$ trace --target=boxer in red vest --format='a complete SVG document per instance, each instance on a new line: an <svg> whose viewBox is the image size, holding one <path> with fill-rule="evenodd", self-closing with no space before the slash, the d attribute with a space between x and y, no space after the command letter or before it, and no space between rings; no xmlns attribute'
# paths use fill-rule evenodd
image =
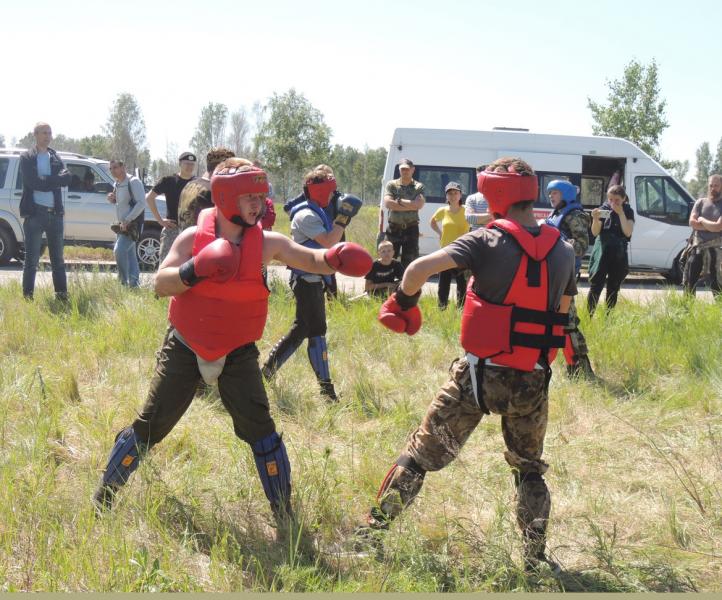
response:
<svg viewBox="0 0 722 600"><path fill-rule="evenodd" d="M450 463L457 455L484 415L499 414L506 448L505 457L513 472L517 491L517 521L523 535L525 568L534 570L541 561L549 562L545 553L546 528L550 510L550 495L543 476L549 465L541 459L548 414L547 390L551 373L550 366L557 349L565 346L564 331L570 299L576 294L574 249L560 238L559 230L547 225L538 225L533 214L533 203L538 195L538 180L530 166L519 159L500 158L478 175L478 190L486 198L495 220L486 227L467 233L437 252L415 260L407 268L399 288L383 305L378 318L383 325L396 332L414 335L423 323L417 303L423 283L432 275L448 269L470 269L472 274L461 319L461 343L466 355L454 361L450 370L451 377L432 402L419 428L411 435L403 451L382 482L377 499L358 535L378 543L377 531L383 530L418 494L428 471L438 471Z"/></svg>
<svg viewBox="0 0 722 600"><path fill-rule="evenodd" d="M94 501L100 511L109 509L119 488L125 484L145 452L168 434L188 408L201 378L208 384L217 381L222 402L232 418L235 435L250 445L264 490L277 521L290 517L291 474L289 460L284 443L271 416L260 370L255 342L261 338L267 317L269 292L262 274L262 267L273 259L311 273L328 274L337 272L362 277L372 267L371 255L354 243L340 243L328 249L310 249L295 243L281 234L262 230L261 225L268 186L267 174L244 159L229 159L218 166L211 180L211 194L214 206L201 212L196 226L184 230L174 242L155 279L155 291L160 296L171 296L169 311L170 324L160 352L146 402L137 419L118 434Z"/></svg>

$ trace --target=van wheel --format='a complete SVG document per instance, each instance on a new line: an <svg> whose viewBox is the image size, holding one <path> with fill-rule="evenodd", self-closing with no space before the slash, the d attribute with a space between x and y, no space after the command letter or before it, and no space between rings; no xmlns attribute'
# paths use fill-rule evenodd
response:
<svg viewBox="0 0 722 600"><path fill-rule="evenodd" d="M160 231L155 228L144 228L140 238L137 244L137 256L141 270L148 271L153 271L158 267L160 252Z"/></svg>
<svg viewBox="0 0 722 600"><path fill-rule="evenodd" d="M13 234L4 227L0 227L0 266L5 266L16 256L17 250L17 242Z"/></svg>

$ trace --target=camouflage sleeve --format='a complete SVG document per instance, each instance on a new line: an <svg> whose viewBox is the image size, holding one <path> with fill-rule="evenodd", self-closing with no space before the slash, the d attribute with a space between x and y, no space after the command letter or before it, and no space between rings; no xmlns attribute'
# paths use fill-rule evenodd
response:
<svg viewBox="0 0 722 600"><path fill-rule="evenodd" d="M417 181L416 186L416 193L415 197L419 195L420 194L424 194L425 190L425 187L423 183Z"/></svg>
<svg viewBox="0 0 722 600"><path fill-rule="evenodd" d="M392 180L388 182L387 183L385 187L385 195L390 195L393 199L397 199L398 197L398 189L394 181Z"/></svg>
<svg viewBox="0 0 722 600"><path fill-rule="evenodd" d="M589 245L589 237L588 233L589 223L589 219L586 213L580 210L574 210L564 220L564 232L569 242L573 245L575 256L580 257L585 254Z"/></svg>

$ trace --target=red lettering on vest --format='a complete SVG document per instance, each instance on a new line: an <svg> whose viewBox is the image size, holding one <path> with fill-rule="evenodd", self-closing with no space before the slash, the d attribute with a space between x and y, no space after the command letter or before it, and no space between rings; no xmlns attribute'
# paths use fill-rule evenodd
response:
<svg viewBox="0 0 722 600"><path fill-rule="evenodd" d="M550 363L556 354L556 348L564 346L563 326L568 317L554 311L548 304L548 271L547 256L560 238L559 230L543 224L539 236L533 236L516 222L502 219L493 222L493 226L511 235L523 250L523 254L509 290L502 304L491 303L477 295L473 290L474 278L469 283L461 323L461 345L467 351L483 359L490 358L494 363L526 371L532 371L544 350Z"/></svg>
<svg viewBox="0 0 722 600"><path fill-rule="evenodd" d="M169 309L169 320L190 347L202 358L209 361L215 360L242 346L261 339L267 316L269 292L263 279L262 266L263 232L259 223L253 227L245 229L241 245L241 262L237 274L231 281L220 284L205 280L171 299ZM209 208L200 212L192 253L193 257L204 247L216 239L216 208Z"/></svg>

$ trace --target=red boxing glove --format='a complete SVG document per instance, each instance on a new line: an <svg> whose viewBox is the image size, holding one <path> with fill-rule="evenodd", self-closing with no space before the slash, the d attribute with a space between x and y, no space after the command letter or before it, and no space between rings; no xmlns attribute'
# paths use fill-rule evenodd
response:
<svg viewBox="0 0 722 600"><path fill-rule="evenodd" d="M397 298L398 291L388 298L381 307L378 316L378 320L386 327L397 333L406 333L409 335L413 335L418 332L422 324L422 315L420 310L416 304L421 293L411 296L407 296L401 292L404 305L411 305L407 308L402 308Z"/></svg>
<svg viewBox="0 0 722 600"><path fill-rule="evenodd" d="M179 270L180 279L188 286L194 285L203 279L207 279L216 283L224 283L233 278L237 272L240 264L240 250L238 246L223 238L218 238L201 249L196 256L182 265Z"/></svg>
<svg viewBox="0 0 722 600"><path fill-rule="evenodd" d="M357 277L365 276L371 269L373 262L371 255L361 246L355 243L349 242L343 242L334 245L324 253L324 258L329 267L345 275Z"/></svg>

